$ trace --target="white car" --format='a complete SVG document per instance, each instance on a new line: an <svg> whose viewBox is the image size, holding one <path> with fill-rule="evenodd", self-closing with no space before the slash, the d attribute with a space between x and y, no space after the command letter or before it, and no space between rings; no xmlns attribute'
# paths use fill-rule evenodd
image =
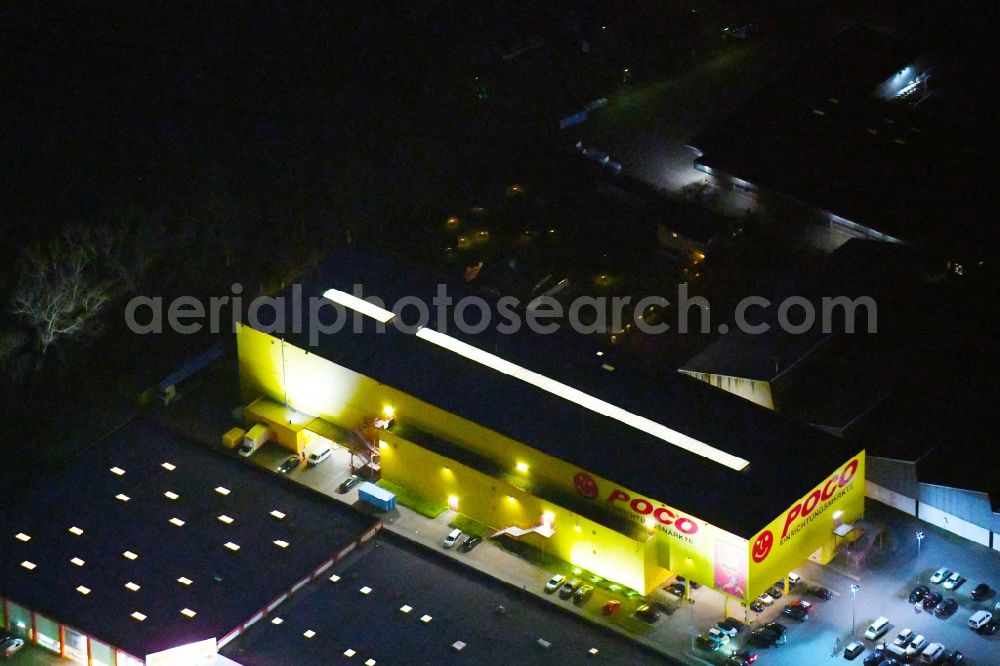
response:
<svg viewBox="0 0 1000 666"><path fill-rule="evenodd" d="M566 576L561 574L554 574L545 585L545 593L552 593L561 587L566 580Z"/></svg>
<svg viewBox="0 0 1000 666"><path fill-rule="evenodd" d="M767 592L763 592L758 598L761 602L767 606L770 606L774 604L775 600L774 598L770 596Z"/></svg>
<svg viewBox="0 0 1000 666"><path fill-rule="evenodd" d="M920 657L921 663L928 664L936 664L940 662L944 655L945 647L939 643L930 643L923 651Z"/></svg>
<svg viewBox="0 0 1000 666"><path fill-rule="evenodd" d="M897 646L904 647L910 643L914 636L913 630L909 628L903 628L897 635L893 641L893 644Z"/></svg>
<svg viewBox="0 0 1000 666"><path fill-rule="evenodd" d="M944 581L943 585L944 589L953 590L963 584L967 580L958 573L958 572L954 572Z"/></svg>
<svg viewBox="0 0 1000 666"><path fill-rule="evenodd" d="M457 543L459 539L463 534L461 530L457 529L453 529L443 540L443 547L446 549L450 549L454 547Z"/></svg>
<svg viewBox="0 0 1000 666"><path fill-rule="evenodd" d="M929 579L931 583L936 584L940 583L952 573L951 570L946 567L941 567L931 575Z"/></svg>
<svg viewBox="0 0 1000 666"><path fill-rule="evenodd" d="M928 639L923 635L917 635L905 650L905 656L907 661L911 661L917 655L926 647L928 646Z"/></svg>
<svg viewBox="0 0 1000 666"><path fill-rule="evenodd" d="M993 616L990 612L983 610L979 610L970 617L968 621L968 625L972 630L977 630L991 620Z"/></svg>
<svg viewBox="0 0 1000 666"><path fill-rule="evenodd" d="M798 574L794 572L791 572L787 575L789 587L792 588L796 586L802 582L802 577Z"/></svg>
<svg viewBox="0 0 1000 666"><path fill-rule="evenodd" d="M731 637L717 627L713 627L706 633L711 637L722 645L728 644Z"/></svg>

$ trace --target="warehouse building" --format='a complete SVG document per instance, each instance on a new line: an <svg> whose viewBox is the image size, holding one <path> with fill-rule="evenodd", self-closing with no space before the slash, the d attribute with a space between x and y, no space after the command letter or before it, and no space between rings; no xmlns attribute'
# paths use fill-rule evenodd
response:
<svg viewBox="0 0 1000 666"><path fill-rule="evenodd" d="M281 606L290 596L377 533L380 522L295 484L283 482L268 472L184 440L150 423L133 422L28 488L7 493L0 514L3 529L0 562L1 626L75 663L97 666L222 666L236 663L216 651Z"/></svg>
<svg viewBox="0 0 1000 666"><path fill-rule="evenodd" d="M302 287L301 297L322 296L336 303L353 324L310 341L309 325L281 335L268 333L278 319L237 326L241 385L247 404L267 401L298 416L285 429L275 417L270 420L279 442L296 451L339 427L352 434L333 443L353 449L355 467L371 479L382 478L592 573L646 593L678 573L745 603L807 558L829 562L864 511L864 452L688 377L668 373L664 376L629 368L575 334L499 334L494 328L472 336L439 331L430 323L410 333L393 311L350 295L356 284L391 305L406 295L430 304L436 290L433 280L416 278L414 271L366 251L339 252ZM286 300L286 321L294 321L294 299Z"/></svg>

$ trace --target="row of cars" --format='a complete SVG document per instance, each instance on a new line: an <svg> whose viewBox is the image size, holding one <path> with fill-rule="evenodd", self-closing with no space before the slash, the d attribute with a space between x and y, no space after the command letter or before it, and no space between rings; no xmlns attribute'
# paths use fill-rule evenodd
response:
<svg viewBox="0 0 1000 666"><path fill-rule="evenodd" d="M902 628L892 641L882 641L876 644L873 653L864 659L864 666L899 666L899 664L917 661L922 664L956 664L964 662L964 655L959 651L947 652L943 644L930 641L924 634L916 634L911 628ZM890 622L887 617L879 617L868 626L864 634L866 640L877 641L888 633ZM845 657L851 658L845 651Z"/></svg>
<svg viewBox="0 0 1000 666"><path fill-rule="evenodd" d="M464 553L470 551L480 544L484 539L480 536L467 535L459 529L453 529L443 540L442 545L444 549L449 550L457 546L457 550Z"/></svg>
<svg viewBox="0 0 1000 666"><path fill-rule="evenodd" d="M558 589L558 596L562 599L567 600L572 598L574 603L578 605L582 605L593 596L594 586L586 583L578 579L567 579L566 575L556 574L550 578L545 587L545 592L550 594L555 593Z"/></svg>

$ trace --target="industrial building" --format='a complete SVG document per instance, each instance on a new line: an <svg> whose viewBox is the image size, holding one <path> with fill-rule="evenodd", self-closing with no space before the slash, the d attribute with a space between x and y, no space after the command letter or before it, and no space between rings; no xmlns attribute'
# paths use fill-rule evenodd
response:
<svg viewBox="0 0 1000 666"><path fill-rule="evenodd" d="M0 625L75 663L97 666L224 666L236 663L216 651L279 608L288 598L378 532L380 521L257 468L188 441L149 422L133 422L57 469L47 471L44 482L6 492L0 515L3 531L0 552Z"/></svg>
<svg viewBox="0 0 1000 666"><path fill-rule="evenodd" d="M242 392L251 422L269 403L276 442L300 452L314 440L341 435L332 443L352 449L355 468L370 479L384 479L581 568L644 593L679 573L745 603L808 558L826 563L851 535L851 526L864 512L864 452L688 377L627 367L588 339L574 334L500 333L494 329L466 336L429 323L413 331L387 307L352 296L355 285L389 305L406 296L431 304L436 283L389 259L357 249L335 253L302 287L299 298L323 297L351 323L335 333L317 333L299 320L298 330L272 333L280 315L294 322L294 297L269 321L259 311L257 325L239 324L237 334Z"/></svg>

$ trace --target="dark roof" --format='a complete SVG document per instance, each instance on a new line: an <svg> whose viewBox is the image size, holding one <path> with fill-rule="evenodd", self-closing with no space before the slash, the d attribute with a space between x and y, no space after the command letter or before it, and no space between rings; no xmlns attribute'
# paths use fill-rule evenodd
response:
<svg viewBox="0 0 1000 666"><path fill-rule="evenodd" d="M37 470L39 482L19 494L5 496L0 518L3 528L0 564L0 593L16 602L138 656L203 639L224 636L314 570L375 523L374 519L254 466L184 440L148 422L134 422L56 470ZM148 616L141 623L130 616L136 610ZM241 546L236 553L223 546L230 541ZM37 565L31 572L20 566L24 560ZM180 614L185 607L197 613L192 619ZM141 586L136 592L124 588L129 581ZM273 509L286 514L281 520L269 515ZM230 525L219 521L220 514L234 518ZM125 550L139 555L134 561L124 558ZM31 537L26 543L14 537L20 532ZM68 531L72 526L84 530L79 537ZM91 590L86 596L76 590L80 584ZM288 541L286 550L278 547L273 540ZM125 470L121 477L110 471L113 466ZM176 467L172 472L160 466L167 461ZM185 522L181 527L168 522L175 517ZM194 581L188 586L178 582L180 576ZM167 490L180 496L173 501L165 496ZM71 563L73 557L85 561L82 567ZM227 496L216 491L217 486L230 490ZM122 493L129 501L115 499Z"/></svg>
<svg viewBox="0 0 1000 666"><path fill-rule="evenodd" d="M599 663L601 659L625 666L670 662L631 640L556 607L550 603L428 549L409 544L385 530L362 549L301 590L274 613L282 622L261 621L223 648L223 653L248 666L271 666L275 664L362 664L373 658L377 664L436 664L461 663L538 665ZM539 649L538 638L545 638L553 644L548 650ZM457 640L467 644L460 652L451 647ZM358 593L362 585L372 588L368 595ZM316 633L310 640L302 636L308 629ZM351 659L343 655L349 649L357 653ZM499 605L507 609L503 617L496 611ZM602 599L603 590L597 589L594 597ZM407 613L399 610L405 605L412 609ZM332 574L340 577L335 583L329 579ZM597 648L597 658L588 652Z"/></svg>
<svg viewBox="0 0 1000 666"><path fill-rule="evenodd" d="M338 333L320 335L317 347L308 346L309 331L286 336L289 342L462 417L705 520L732 533L749 538L855 453L837 440L691 378L669 371L632 367L609 354L599 358L595 339L565 331L548 335L532 334L525 325L518 334L503 335L492 330L466 337L450 326L448 333L485 350L750 461L749 467L741 473L683 450L633 428L390 327L385 334L376 334L374 320L363 318L364 334L353 334L349 326ZM436 282L405 266L365 250L337 251L303 286L303 296L318 295L331 287L351 291L353 284L364 284L363 294L380 296L389 306L403 295L413 295L430 304ZM448 292L457 300L464 292L453 285ZM413 322L412 307L402 319ZM611 373L601 367L606 362L616 368Z"/></svg>
<svg viewBox="0 0 1000 666"><path fill-rule="evenodd" d="M848 220L904 240L977 248L985 234L996 241L989 185L997 179L992 151L981 149L982 137L960 136L951 119L923 118L922 108L912 109L875 98L872 93L877 84L913 61L915 53L865 29L856 28L804 58L786 77L758 92L732 116L716 124L689 142L704 154L695 163L788 196Z"/></svg>

